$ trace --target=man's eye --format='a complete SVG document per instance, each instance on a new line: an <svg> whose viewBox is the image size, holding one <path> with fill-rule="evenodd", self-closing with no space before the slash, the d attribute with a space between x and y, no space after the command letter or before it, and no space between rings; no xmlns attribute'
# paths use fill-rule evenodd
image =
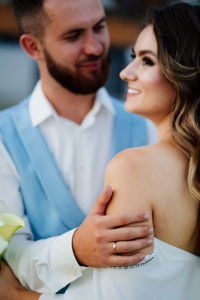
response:
<svg viewBox="0 0 200 300"><path fill-rule="evenodd" d="M99 32L100 31L106 27L105 25L97 25L99 26L95 26L94 29L95 32Z"/></svg>
<svg viewBox="0 0 200 300"><path fill-rule="evenodd" d="M80 35L80 33L78 32L76 33L75 33L71 35L66 37L66 40L72 41L78 39L78 38Z"/></svg>
<svg viewBox="0 0 200 300"><path fill-rule="evenodd" d="M146 57L144 57L143 60L143 64L146 65L153 66L155 64L150 58Z"/></svg>

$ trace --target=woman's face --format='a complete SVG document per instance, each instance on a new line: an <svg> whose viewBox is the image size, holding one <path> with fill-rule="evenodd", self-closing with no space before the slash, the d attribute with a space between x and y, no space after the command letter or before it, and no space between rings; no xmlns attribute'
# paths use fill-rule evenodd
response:
<svg viewBox="0 0 200 300"><path fill-rule="evenodd" d="M156 123L169 116L172 111L172 106L175 96L175 92L171 85L167 81L162 74L159 65L157 55L157 43L152 24L143 29L138 38L134 47L132 56L133 60L120 74L120 78L128 82L128 90L126 95L125 108L127 111L147 117Z"/></svg>

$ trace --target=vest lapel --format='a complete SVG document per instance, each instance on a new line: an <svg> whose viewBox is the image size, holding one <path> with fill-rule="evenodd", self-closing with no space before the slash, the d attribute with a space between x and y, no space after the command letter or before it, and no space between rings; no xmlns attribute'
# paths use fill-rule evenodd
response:
<svg viewBox="0 0 200 300"><path fill-rule="evenodd" d="M114 120L114 129L112 139L112 146L111 150L110 157L111 158L121 151L131 147L136 147L145 145L148 143L148 139L146 122L144 118L131 113L127 113L124 109L122 103L120 103L120 101L113 98L113 104L116 112Z"/></svg>
<svg viewBox="0 0 200 300"><path fill-rule="evenodd" d="M85 216L74 200L69 189L64 181L63 177L58 169L53 157L43 137L39 128L33 128L29 117L28 106L28 102L25 106L13 114L13 121L19 134L34 169L48 198L56 209L60 217L64 224L70 229L77 227L84 220Z"/></svg>
<svg viewBox="0 0 200 300"><path fill-rule="evenodd" d="M116 154L125 149L132 146L132 142L133 138L132 135L133 131L130 120L128 123L127 117L127 113L124 113L122 107L115 101L113 101L114 107L116 112L114 120L114 129L112 139L112 146L110 156L110 158L114 157Z"/></svg>

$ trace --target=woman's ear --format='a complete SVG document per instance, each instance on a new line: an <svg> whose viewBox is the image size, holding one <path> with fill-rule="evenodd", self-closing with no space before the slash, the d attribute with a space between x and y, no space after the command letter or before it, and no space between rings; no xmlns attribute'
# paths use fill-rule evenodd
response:
<svg viewBox="0 0 200 300"><path fill-rule="evenodd" d="M32 57L33 59L37 60L41 59L43 53L40 40L34 36L30 34L23 34L20 38L20 43L22 47L28 55Z"/></svg>

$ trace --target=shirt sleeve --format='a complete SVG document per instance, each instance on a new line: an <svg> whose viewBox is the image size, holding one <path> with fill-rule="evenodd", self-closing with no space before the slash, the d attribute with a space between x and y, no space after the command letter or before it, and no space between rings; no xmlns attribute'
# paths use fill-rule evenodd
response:
<svg viewBox="0 0 200 300"><path fill-rule="evenodd" d="M18 230L9 241L9 246L4 254L4 258L12 268L14 273L25 287L42 293L54 293L62 288L82 275L81 269L75 258L72 247L72 238L75 229L56 237L35 241L31 232L28 220L24 213L24 208L19 190L20 188L20 179L14 164L0 139L0 199L4 201L6 206L0 205L0 213L4 213L8 212L16 214L23 219L26 225L25 228Z"/></svg>
<svg viewBox="0 0 200 300"><path fill-rule="evenodd" d="M22 234L17 234L11 239L10 244L4 255L4 257L13 270L15 274L26 288L42 293L55 293L82 275L81 268L78 264L74 256L73 251L71 246L71 242L74 230L73 230L56 237L35 241L29 240Z"/></svg>
<svg viewBox="0 0 200 300"><path fill-rule="evenodd" d="M88 268L84 268L83 272L83 276L79 278L71 284L64 294L60 295L58 294L54 295L45 293L40 296L38 300L82 300L82 299L87 300L94 299L92 300L103 299L101 295L97 295L96 285L99 286L99 281L98 283L95 279L95 282L93 282L93 278L95 270L99 270L100 269Z"/></svg>
<svg viewBox="0 0 200 300"><path fill-rule="evenodd" d="M65 293L64 295L58 295L60 294L54 295L46 294L42 294L39 298L38 300L67 300L66 297ZM80 295L80 300L83 299ZM72 299L70 300L74 300L76 299Z"/></svg>

